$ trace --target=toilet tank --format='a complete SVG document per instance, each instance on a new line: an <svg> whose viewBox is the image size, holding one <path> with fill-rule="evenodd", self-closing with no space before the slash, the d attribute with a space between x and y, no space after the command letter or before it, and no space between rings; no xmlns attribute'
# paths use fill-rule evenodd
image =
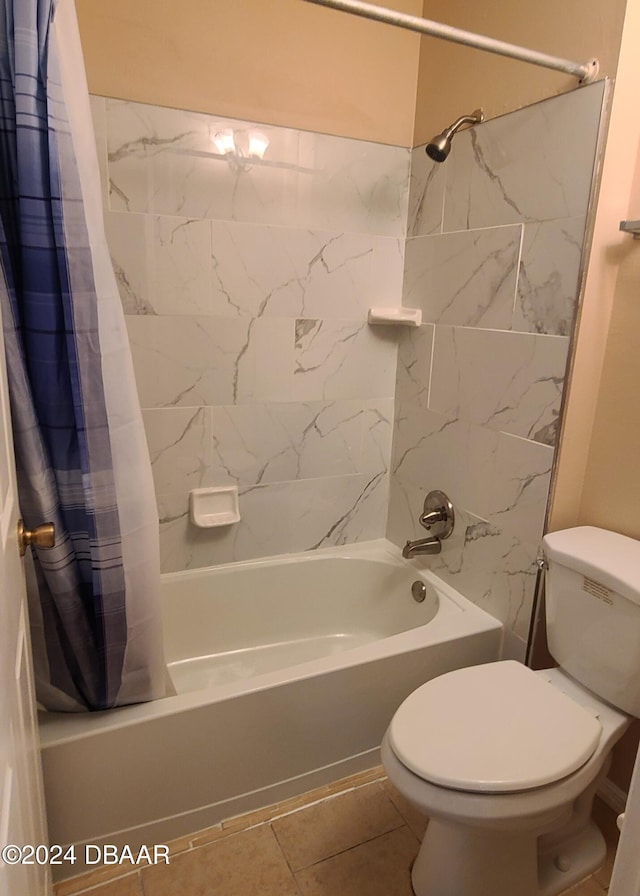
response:
<svg viewBox="0 0 640 896"><path fill-rule="evenodd" d="M550 533L543 538L543 549L548 568L545 589L547 632L549 649L556 662L570 675L606 701L632 715L640 717L640 541L610 531L592 527L578 527Z"/></svg>

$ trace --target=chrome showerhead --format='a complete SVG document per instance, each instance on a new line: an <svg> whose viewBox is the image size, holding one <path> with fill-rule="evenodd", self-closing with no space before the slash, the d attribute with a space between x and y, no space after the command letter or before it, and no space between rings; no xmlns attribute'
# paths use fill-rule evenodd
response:
<svg viewBox="0 0 640 896"><path fill-rule="evenodd" d="M425 150L428 156L436 162L442 162L446 159L450 152L452 139L459 130L468 128L480 123L484 120L484 115L483 110L479 108L469 115L463 116L458 119L441 133L436 136L426 145Z"/></svg>

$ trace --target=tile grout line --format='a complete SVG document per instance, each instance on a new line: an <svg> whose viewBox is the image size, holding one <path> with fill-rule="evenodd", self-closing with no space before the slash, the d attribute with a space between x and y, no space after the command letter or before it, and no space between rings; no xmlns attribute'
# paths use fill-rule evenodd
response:
<svg viewBox="0 0 640 896"><path fill-rule="evenodd" d="M305 872L337 857L345 854L366 844L371 843L393 832L405 829L411 834L414 834L403 820L398 826L366 838L350 846L315 861L291 873L295 875L301 872Z"/></svg>
<svg viewBox="0 0 640 896"><path fill-rule="evenodd" d="M302 894L296 878L296 873L293 869L285 851L278 837L277 833L274 829L271 822L269 822L269 826L280 852L283 857L290 874L291 878L298 893Z"/></svg>
<svg viewBox="0 0 640 896"><path fill-rule="evenodd" d="M422 838L415 832L409 820L405 814L402 808L396 802L393 798L393 795L387 793L387 795L392 804L402 819L404 824L414 836L419 844L422 842Z"/></svg>

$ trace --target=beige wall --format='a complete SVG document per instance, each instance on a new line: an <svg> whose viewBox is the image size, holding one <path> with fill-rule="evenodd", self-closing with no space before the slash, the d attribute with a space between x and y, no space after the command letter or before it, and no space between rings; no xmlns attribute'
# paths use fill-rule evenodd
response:
<svg viewBox="0 0 640 896"><path fill-rule="evenodd" d="M640 81L640 4L628 4L608 138L604 155L602 179L584 291L583 305L560 454L550 523L553 529L578 524L600 525L640 539L640 411L638 397L640 390L640 303L637 296L640 279L640 243L617 230L621 219L640 218L640 121L637 114L637 86Z"/></svg>
<svg viewBox="0 0 640 896"><path fill-rule="evenodd" d="M294 0L158 0L112 0L108 3L76 0L90 89L93 93L405 146L422 144L456 117L481 105L490 118L574 87L572 77L428 37L421 38L407 31ZM582 62L598 55L602 74L614 74L625 0L538 0L485 0L481 3L454 0L410 0L381 0L381 5Z"/></svg>
<svg viewBox="0 0 640 896"><path fill-rule="evenodd" d="M610 247L610 256L616 256L619 260L611 319L584 483L579 517L582 522L609 528L640 540L640 243L627 236L622 246ZM623 218L640 218L640 156L638 154L634 186L630 194L632 201Z"/></svg>
<svg viewBox="0 0 640 896"><path fill-rule="evenodd" d="M90 91L97 94L376 141L410 147L412 139L420 36L296 0L109 0L101 4L93 0L76 0ZM419 16L423 0L391 0L390 7Z"/></svg>
<svg viewBox="0 0 640 896"><path fill-rule="evenodd" d="M615 74L621 26L626 0L539 0L484 0L480 2L465 0L425 0L423 14L426 18L578 62L585 62L596 55L600 61L600 75ZM458 117L481 106L489 119L572 88L576 83L574 77L425 36L422 43L417 98L414 146L424 143Z"/></svg>
<svg viewBox="0 0 640 896"><path fill-rule="evenodd" d="M637 86L640 82L640 4L630 3L626 12L609 132L603 162L602 179L584 291L583 305L558 464L556 485L551 506L550 529L557 529L580 524L601 526L640 539L640 243L618 231L619 220L640 218L640 121L637 114ZM628 787L640 735L640 723L635 723L615 749L610 778L625 791Z"/></svg>

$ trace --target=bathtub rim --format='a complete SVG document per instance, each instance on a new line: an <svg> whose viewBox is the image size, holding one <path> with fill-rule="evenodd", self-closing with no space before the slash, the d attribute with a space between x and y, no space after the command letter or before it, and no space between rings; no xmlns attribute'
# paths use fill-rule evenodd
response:
<svg viewBox="0 0 640 896"><path fill-rule="evenodd" d="M470 601L425 566L425 559L410 560L403 558L398 547L387 539L377 539L348 545L318 549L310 552L278 555L164 574L171 581L205 577L243 569L291 564L304 564L322 557L335 557L347 559L372 559L404 569L429 583L438 593L439 605L435 617L426 624L335 654L212 688L167 696L158 700L92 713L72 714L42 711L38 713L41 750L171 715L177 715L195 708L274 687L292 680L302 680L402 653L422 649L430 643L439 643L480 632L505 629L501 622Z"/></svg>

